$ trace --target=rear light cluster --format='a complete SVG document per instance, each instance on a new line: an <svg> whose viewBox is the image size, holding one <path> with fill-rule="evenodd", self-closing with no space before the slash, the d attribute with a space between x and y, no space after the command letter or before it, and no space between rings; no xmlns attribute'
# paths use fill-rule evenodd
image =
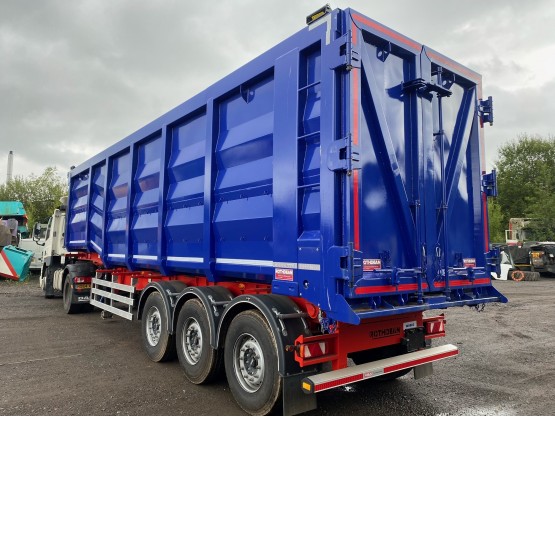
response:
<svg viewBox="0 0 555 555"><path fill-rule="evenodd" d="M425 329L425 335L426 339L431 339L445 336L445 318L443 314L435 317L425 318L424 317L423 322Z"/></svg>
<svg viewBox="0 0 555 555"><path fill-rule="evenodd" d="M338 347L338 333L307 337L305 336L299 336L295 341L294 349L295 353L295 359L301 367L320 363L329 362L337 359Z"/></svg>
<svg viewBox="0 0 555 555"><path fill-rule="evenodd" d="M75 284L90 284L92 280L92 278L90 277L74 277L73 281L74 281Z"/></svg>

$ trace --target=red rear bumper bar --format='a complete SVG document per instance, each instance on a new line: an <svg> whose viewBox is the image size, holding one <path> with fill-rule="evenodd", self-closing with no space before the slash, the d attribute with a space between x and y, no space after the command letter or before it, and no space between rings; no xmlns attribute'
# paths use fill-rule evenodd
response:
<svg viewBox="0 0 555 555"><path fill-rule="evenodd" d="M376 377L382 375L403 370L458 355L460 350L453 345L449 344L442 346L426 349L360 365L314 375L303 379L302 384L303 391L308 394L315 393L335 388L344 385Z"/></svg>

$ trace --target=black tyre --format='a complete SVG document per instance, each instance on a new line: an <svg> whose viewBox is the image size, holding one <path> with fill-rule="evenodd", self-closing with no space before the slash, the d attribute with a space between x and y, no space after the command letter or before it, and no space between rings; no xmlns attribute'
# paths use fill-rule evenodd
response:
<svg viewBox="0 0 555 555"><path fill-rule="evenodd" d="M238 405L246 412L252 415L268 415L277 404L281 394L282 382L278 369L278 360L277 343L273 333L263 316L258 311L247 311L239 314L233 320L226 335L224 356L225 360L225 370L230 389Z"/></svg>
<svg viewBox="0 0 555 555"><path fill-rule="evenodd" d="M141 325L143 344L149 358L155 362L162 362L175 358L175 337L169 333L169 319L165 304L160 293L153 291L146 300L142 316Z"/></svg>
<svg viewBox="0 0 555 555"><path fill-rule="evenodd" d="M64 280L62 294L64 311L68 314L73 314L78 313L82 311L82 305L73 302L73 289L71 281L72 279L70 275L71 274L67 274Z"/></svg>
<svg viewBox="0 0 555 555"><path fill-rule="evenodd" d="M400 346L390 346L353 353L349 355L350 357L356 365L363 364L381 359L399 355L404 353ZM407 369L391 373L386 374L373 378L369 381L376 381L385 382L392 381L405 375L412 371L414 368L412 367Z"/></svg>
<svg viewBox="0 0 555 555"><path fill-rule="evenodd" d="M210 330L208 317L202 303L196 299L191 299L184 304L179 313L175 337L177 354L181 366L188 380L195 384L200 384L213 381L221 375L223 358L221 349L215 350L210 346Z"/></svg>
<svg viewBox="0 0 555 555"><path fill-rule="evenodd" d="M58 267L54 266L46 266L43 268L44 284L44 295L47 299L59 297L59 293L56 292L53 286L54 274Z"/></svg>

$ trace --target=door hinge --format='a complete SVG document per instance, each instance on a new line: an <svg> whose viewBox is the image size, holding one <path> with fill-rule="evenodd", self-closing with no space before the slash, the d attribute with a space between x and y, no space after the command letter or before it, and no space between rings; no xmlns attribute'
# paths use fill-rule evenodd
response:
<svg viewBox="0 0 555 555"><path fill-rule="evenodd" d="M334 43L336 50L331 61L330 69L345 69L347 72L355 68L360 68L361 64L361 57L359 52L353 48L352 32L350 29L346 34L337 39Z"/></svg>
<svg viewBox="0 0 555 555"><path fill-rule="evenodd" d="M329 169L333 171L345 171L348 173L355 169L360 169L360 155L358 145L353 146L352 136L351 134L341 139L335 141L331 143L328 149L327 164Z"/></svg>
<svg viewBox="0 0 555 555"><path fill-rule="evenodd" d="M480 100L478 106L478 113L480 118L481 124L488 123L493 126L494 117L493 114L493 103L492 96L490 96L484 100Z"/></svg>
<svg viewBox="0 0 555 555"><path fill-rule="evenodd" d="M491 197L497 197L498 194L497 189L497 184L496 169L493 169L491 173L482 175L482 191L486 193L486 196Z"/></svg>

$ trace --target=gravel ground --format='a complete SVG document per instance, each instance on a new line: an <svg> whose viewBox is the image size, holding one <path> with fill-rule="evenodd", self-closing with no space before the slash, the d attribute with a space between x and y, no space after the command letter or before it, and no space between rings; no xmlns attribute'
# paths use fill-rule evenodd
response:
<svg viewBox="0 0 555 555"><path fill-rule="evenodd" d="M44 300L35 275L22 284L0 280L0 415L244 415L234 402L225 381L207 386L193 386L184 377L177 362L153 364L142 351L139 325L117 318L102 321L98 312L69 316L64 313L60 299ZM469 308L447 309L447 338L434 343L455 343L462 353L456 358L435 363L434 376L417 381L410 374L390 383L362 382L351 387L319 394L318 408L307 415L555 415L555 332L555 279L543 278L538 282L495 282L498 289L510 299L508 304L487 305L483 313Z"/></svg>

